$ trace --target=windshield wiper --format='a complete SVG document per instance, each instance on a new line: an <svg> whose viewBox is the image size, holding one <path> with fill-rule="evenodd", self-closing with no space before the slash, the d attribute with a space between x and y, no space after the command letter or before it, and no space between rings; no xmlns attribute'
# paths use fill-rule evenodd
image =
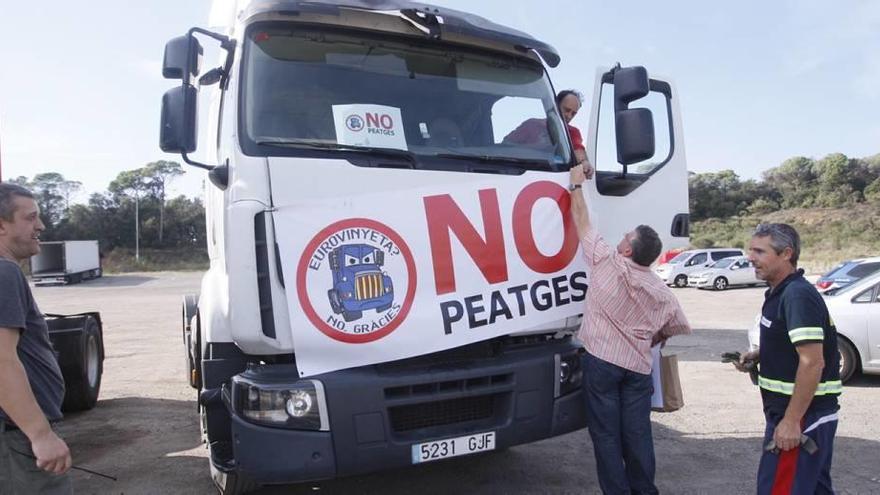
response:
<svg viewBox="0 0 880 495"><path fill-rule="evenodd" d="M489 163L507 165L526 170L543 170L554 171L549 160L541 159L512 157L489 155L474 155L462 154L442 153L433 155L439 158L470 161L476 161L482 163Z"/></svg>
<svg viewBox="0 0 880 495"><path fill-rule="evenodd" d="M348 151L404 159L414 164L416 162L415 155L410 151L391 148L371 147L360 146L337 143L303 140L267 139L258 139L255 144L262 145L289 148L318 149L332 151Z"/></svg>

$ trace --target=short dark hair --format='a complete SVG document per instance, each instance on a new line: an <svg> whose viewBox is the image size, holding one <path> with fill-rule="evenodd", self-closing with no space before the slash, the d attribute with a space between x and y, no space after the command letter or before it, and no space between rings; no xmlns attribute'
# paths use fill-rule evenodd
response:
<svg viewBox="0 0 880 495"><path fill-rule="evenodd" d="M636 229L636 237L631 240L632 254L632 260L642 266L650 266L658 257L662 250L662 242L657 232L652 228L646 225L639 225Z"/></svg>
<svg viewBox="0 0 880 495"><path fill-rule="evenodd" d="M793 266L797 267L801 246L800 238L798 233L795 228L788 224L782 223L767 223L758 225L753 233L753 237L770 237L770 242L771 246L777 254L781 254L785 248L792 248L792 254L790 260Z"/></svg>
<svg viewBox="0 0 880 495"><path fill-rule="evenodd" d="M561 104L562 100L567 96L572 95L576 97L580 105L582 105L584 100L583 96L579 91L572 89L567 89L559 92L556 96L556 102L557 106Z"/></svg>
<svg viewBox="0 0 880 495"><path fill-rule="evenodd" d="M11 183L0 183L0 219L2 219L10 222L14 221L15 206L14 199L16 196L34 199L34 195L27 189L19 185Z"/></svg>

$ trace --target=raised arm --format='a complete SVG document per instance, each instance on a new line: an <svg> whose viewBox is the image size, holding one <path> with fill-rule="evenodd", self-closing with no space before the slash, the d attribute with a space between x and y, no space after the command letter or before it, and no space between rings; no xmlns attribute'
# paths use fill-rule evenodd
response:
<svg viewBox="0 0 880 495"><path fill-rule="evenodd" d="M584 198L582 186L585 180L584 164L577 164L570 170L570 184L576 188L571 191L571 213L579 234L579 238L584 239L591 228L591 222L588 209Z"/></svg>

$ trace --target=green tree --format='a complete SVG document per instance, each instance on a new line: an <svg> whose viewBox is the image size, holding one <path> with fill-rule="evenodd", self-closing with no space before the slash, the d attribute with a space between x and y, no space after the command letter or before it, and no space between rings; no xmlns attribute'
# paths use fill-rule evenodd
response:
<svg viewBox="0 0 880 495"><path fill-rule="evenodd" d="M185 173L183 169L179 163L171 161L156 161L148 164L144 167L143 172L144 177L149 181L150 185L154 190L159 203L159 220L158 233L159 245L163 244L164 237L165 217L166 187L172 181Z"/></svg>

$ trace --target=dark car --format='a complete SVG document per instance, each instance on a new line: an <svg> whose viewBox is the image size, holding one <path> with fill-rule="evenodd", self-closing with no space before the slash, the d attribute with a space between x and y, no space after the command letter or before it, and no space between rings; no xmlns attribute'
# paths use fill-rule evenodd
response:
<svg viewBox="0 0 880 495"><path fill-rule="evenodd" d="M817 280L816 285L817 289L821 292L834 291L847 286L859 280L880 270L880 257L875 257L871 258L857 259L842 262Z"/></svg>

